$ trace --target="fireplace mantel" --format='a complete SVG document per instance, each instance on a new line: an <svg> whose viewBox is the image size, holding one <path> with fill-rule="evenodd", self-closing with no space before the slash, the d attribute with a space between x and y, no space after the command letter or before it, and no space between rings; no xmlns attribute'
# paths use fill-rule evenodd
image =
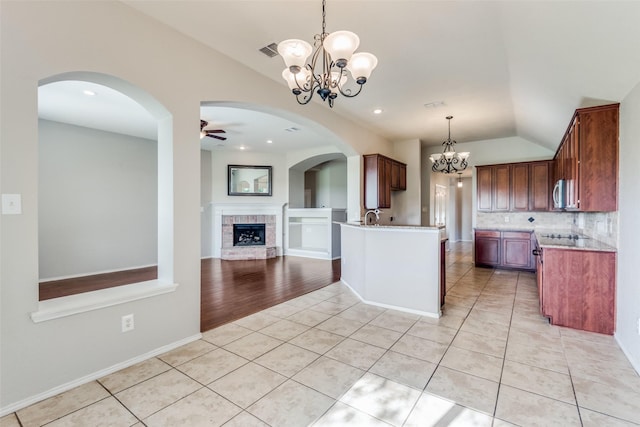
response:
<svg viewBox="0 0 640 427"><path fill-rule="evenodd" d="M256 215L273 215L277 218L275 222L276 228L275 244L277 256L283 256L283 215L284 205L266 204L218 204L212 203L213 243L213 258L221 258L222 252L222 234L223 216Z"/></svg>

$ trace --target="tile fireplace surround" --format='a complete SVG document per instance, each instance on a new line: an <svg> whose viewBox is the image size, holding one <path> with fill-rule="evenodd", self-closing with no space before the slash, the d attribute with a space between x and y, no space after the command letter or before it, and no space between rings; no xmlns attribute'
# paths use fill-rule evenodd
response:
<svg viewBox="0 0 640 427"><path fill-rule="evenodd" d="M265 259L282 255L282 235L283 207L276 205L250 204L239 204L235 205L213 205L214 258L230 260ZM265 223L265 234L266 246L233 246L233 224L262 224Z"/></svg>
<svg viewBox="0 0 640 427"><path fill-rule="evenodd" d="M275 239L276 229L276 215L222 215L222 239L221 258L227 260L267 259L276 257ZM233 241L233 224L265 224L265 245L255 246L234 246Z"/></svg>

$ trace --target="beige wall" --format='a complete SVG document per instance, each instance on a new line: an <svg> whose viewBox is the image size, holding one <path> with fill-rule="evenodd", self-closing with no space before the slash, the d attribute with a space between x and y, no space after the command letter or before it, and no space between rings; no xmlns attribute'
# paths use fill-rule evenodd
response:
<svg viewBox="0 0 640 427"><path fill-rule="evenodd" d="M0 291L1 332L0 367L0 414L81 383L198 336L200 313L200 150L196 124L201 101L229 100L263 107L280 113L301 116L335 138L341 150L353 156L366 150L386 151L390 149L385 140L345 120L326 106L312 103L303 108L297 105L283 85L264 77L170 29L118 2L4 2L0 3L1 74L0 177L1 192L22 194L22 215L2 216ZM164 107L154 111L160 122L160 145L164 147L159 155L159 259L161 277L179 284L174 292L35 324L29 314L38 310L37 125L37 90L39 81L62 73L88 71L114 76L142 91L137 94ZM120 332L120 317L130 312L136 315L136 329L126 334ZM357 182L349 186L350 192L360 189L359 177L352 176ZM254 85L233 85L228 81L251 81Z"/></svg>

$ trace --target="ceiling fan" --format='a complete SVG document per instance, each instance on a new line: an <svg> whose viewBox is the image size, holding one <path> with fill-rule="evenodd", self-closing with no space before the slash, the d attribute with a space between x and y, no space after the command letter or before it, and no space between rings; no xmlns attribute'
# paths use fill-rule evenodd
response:
<svg viewBox="0 0 640 427"><path fill-rule="evenodd" d="M213 129L211 130L203 129L208 126L209 123L207 121L201 120L200 127L201 131L200 134L200 139L204 138L205 136L213 138L224 141L228 138L221 136L215 134L222 134L226 133L226 131L222 129Z"/></svg>

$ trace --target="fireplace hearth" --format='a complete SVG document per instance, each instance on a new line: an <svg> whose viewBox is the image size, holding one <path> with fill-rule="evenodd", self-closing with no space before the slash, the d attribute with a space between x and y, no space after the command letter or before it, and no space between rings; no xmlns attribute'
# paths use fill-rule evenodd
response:
<svg viewBox="0 0 640 427"><path fill-rule="evenodd" d="M233 246L262 246L266 245L265 234L266 229L265 224L233 224Z"/></svg>

